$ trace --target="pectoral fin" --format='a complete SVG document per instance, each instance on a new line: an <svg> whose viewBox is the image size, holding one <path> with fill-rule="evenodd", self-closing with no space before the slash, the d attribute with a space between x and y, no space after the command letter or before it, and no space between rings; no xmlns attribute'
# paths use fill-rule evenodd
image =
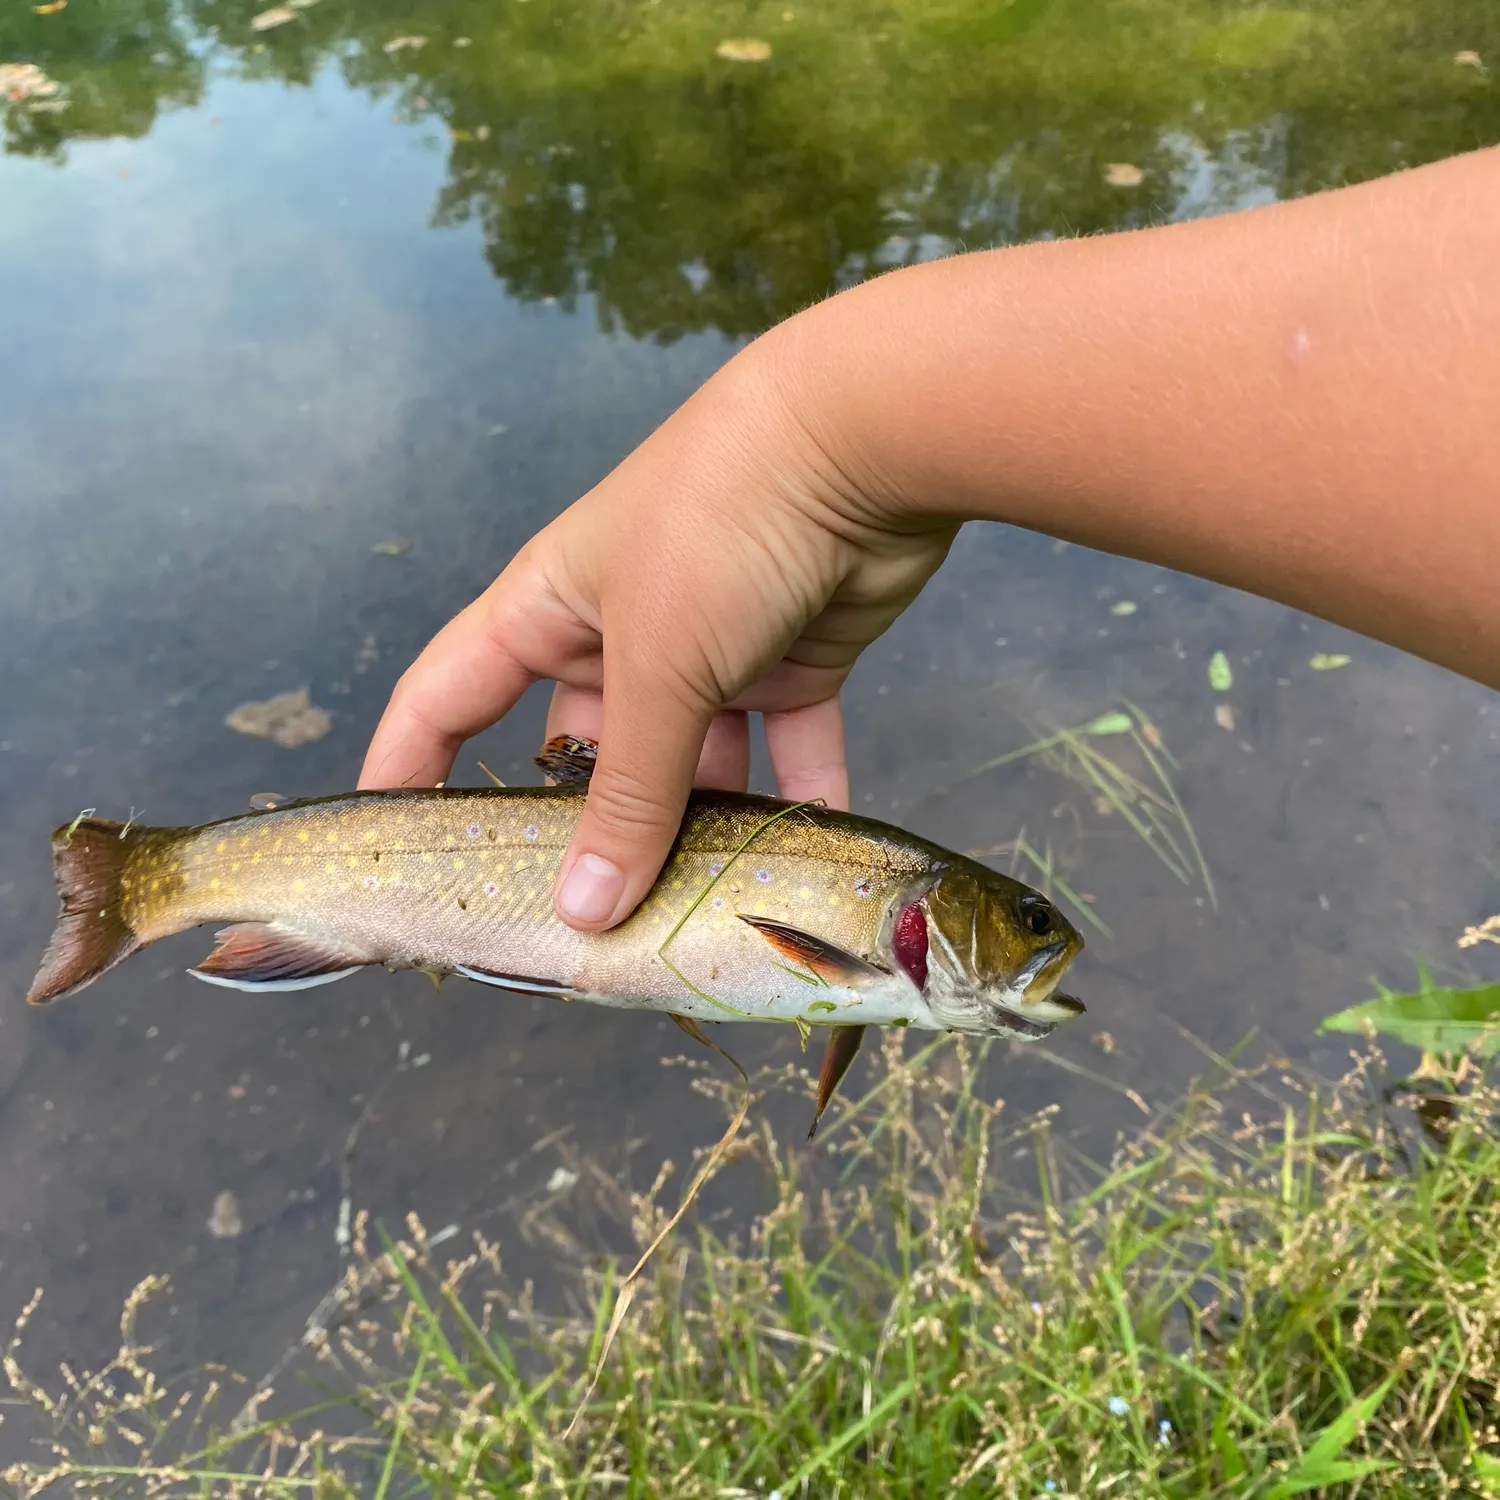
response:
<svg viewBox="0 0 1500 1500"><path fill-rule="evenodd" d="M854 987L890 977L889 971L847 952L828 942L777 920L741 913L741 919L754 928L785 958L808 968L827 984L842 987Z"/></svg>
<svg viewBox="0 0 1500 1500"><path fill-rule="evenodd" d="M516 992L535 994L566 1000L577 999L577 993L573 987L562 982L529 976L505 974L463 965L456 965L454 971L464 977L477 982Z"/></svg>
<svg viewBox="0 0 1500 1500"><path fill-rule="evenodd" d="M371 961L336 945L333 941L269 923L240 923L217 932L215 950L188 973L208 983L250 991L293 991L336 982Z"/></svg>
<svg viewBox="0 0 1500 1500"><path fill-rule="evenodd" d="M852 1063L862 1043L865 1026L838 1026L831 1029L821 1065L815 1118L806 1139L813 1139L822 1115Z"/></svg>

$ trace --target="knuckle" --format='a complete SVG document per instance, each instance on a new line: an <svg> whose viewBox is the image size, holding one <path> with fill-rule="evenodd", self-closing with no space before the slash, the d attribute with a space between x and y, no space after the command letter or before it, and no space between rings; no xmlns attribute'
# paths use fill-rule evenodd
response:
<svg viewBox="0 0 1500 1500"><path fill-rule="evenodd" d="M656 844L671 836L681 819L681 807L665 789L654 787L620 773L596 773L589 786L586 815L596 832L619 844L638 846L644 843Z"/></svg>

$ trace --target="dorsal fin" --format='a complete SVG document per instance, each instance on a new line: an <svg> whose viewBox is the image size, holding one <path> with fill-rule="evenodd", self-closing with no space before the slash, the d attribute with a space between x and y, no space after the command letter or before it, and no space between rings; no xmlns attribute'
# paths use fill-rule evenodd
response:
<svg viewBox="0 0 1500 1500"><path fill-rule="evenodd" d="M595 741L567 735L558 735L549 739L533 762L559 785L586 785L590 779L596 762L598 745Z"/></svg>

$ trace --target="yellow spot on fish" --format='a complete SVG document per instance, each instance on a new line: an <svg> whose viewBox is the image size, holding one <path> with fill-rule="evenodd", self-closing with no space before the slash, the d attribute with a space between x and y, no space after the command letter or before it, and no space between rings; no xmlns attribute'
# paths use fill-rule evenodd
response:
<svg viewBox="0 0 1500 1500"><path fill-rule="evenodd" d="M225 852L226 847L226 843L223 839L216 843L216 852L221 853Z"/></svg>
<svg viewBox="0 0 1500 1500"><path fill-rule="evenodd" d="M529 868L529 860L521 859L516 861L513 867L514 871L519 872L523 871ZM503 867L503 861L500 867Z"/></svg>
<svg viewBox="0 0 1500 1500"><path fill-rule="evenodd" d="M829 896L827 904L831 907L837 907L841 904L839 896Z"/></svg>
<svg viewBox="0 0 1500 1500"><path fill-rule="evenodd" d="M154 891L160 889L161 881L158 879L152 879L150 883L150 889Z"/></svg>
<svg viewBox="0 0 1500 1500"><path fill-rule="evenodd" d="M240 872L241 868L241 862L237 861L231 864L231 873L236 874Z"/></svg>
<svg viewBox="0 0 1500 1500"><path fill-rule="evenodd" d="M366 831L363 836L365 843L374 843L376 836L376 832L372 829Z"/></svg>
<svg viewBox="0 0 1500 1500"><path fill-rule="evenodd" d="M458 870L463 870L465 861L461 858L454 858L452 862L453 869Z"/></svg>
<svg viewBox="0 0 1500 1500"><path fill-rule="evenodd" d="M337 842L337 830L330 830L326 836L326 842L332 844Z"/></svg>
<svg viewBox="0 0 1500 1500"><path fill-rule="evenodd" d="M252 864L257 864L261 862L262 854L260 851L255 851L251 859Z"/></svg>
<svg viewBox="0 0 1500 1500"><path fill-rule="evenodd" d="M324 869L325 873L332 874L336 872L336 866L334 862L330 861L325 863Z"/></svg>
<svg viewBox="0 0 1500 1500"><path fill-rule="evenodd" d="M299 842L307 842L310 837L308 830L304 829L299 831L297 835Z"/></svg>
<svg viewBox="0 0 1500 1500"><path fill-rule="evenodd" d="M352 868L357 867L359 863L359 856L350 854L347 858L347 865Z"/></svg>
<svg viewBox="0 0 1500 1500"><path fill-rule="evenodd" d="M433 857L431 853L427 851L423 851L421 855L421 861L424 863L428 863L432 862Z"/></svg>
<svg viewBox="0 0 1500 1500"><path fill-rule="evenodd" d="M292 888L294 892L301 892L305 887L305 881L300 878L292 880Z"/></svg>
<svg viewBox="0 0 1500 1500"><path fill-rule="evenodd" d="M277 838L273 844L273 852L279 851L282 845L283 841L281 838Z"/></svg>
<svg viewBox="0 0 1500 1500"><path fill-rule="evenodd" d="M209 883L210 889L215 889L219 888L220 882L218 878L214 876Z"/></svg>
<svg viewBox="0 0 1500 1500"><path fill-rule="evenodd" d="M399 837L393 840L393 848L396 850L405 850L405 840Z"/></svg>
<svg viewBox="0 0 1500 1500"><path fill-rule="evenodd" d="M805 901L811 899L812 895L812 891L807 887L803 886L797 892L798 898Z"/></svg>

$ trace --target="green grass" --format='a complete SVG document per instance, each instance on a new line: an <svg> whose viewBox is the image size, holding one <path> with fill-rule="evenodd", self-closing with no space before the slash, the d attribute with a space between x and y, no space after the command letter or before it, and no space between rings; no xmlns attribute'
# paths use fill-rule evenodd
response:
<svg viewBox="0 0 1500 1500"><path fill-rule="evenodd" d="M412 1221L402 1242L367 1246L362 1226L345 1296L296 1377L288 1376L268 1403L282 1413L223 1436L248 1389L228 1383L172 1389L153 1377L134 1327L150 1299L133 1299L118 1360L106 1371L33 1385L14 1344L7 1365L16 1393L42 1410L56 1447L5 1476L15 1492L213 1495L507 1496L840 1497L1443 1495L1500 1493L1500 1213L1497 1096L1475 1063L1424 1069L1422 1114L1383 1085L1370 1054L1335 1087L1314 1087L1275 1070L1223 1070L1121 1143L1112 1161L1096 1167L1070 1153L1044 1117L1012 1124L978 1089L982 1049L948 1037L921 1048L892 1034L871 1089L831 1114L817 1153L779 1140L762 1110L732 1169L738 1195L770 1206L733 1233L698 1204L654 1257L572 1440L562 1440L598 1353L622 1267L583 1254L560 1217L544 1225L581 1316L510 1283L497 1246L476 1237L453 1262ZM641 1247L666 1222L665 1173L634 1197L594 1175ZM318 1405L291 1410L320 1385Z"/></svg>

